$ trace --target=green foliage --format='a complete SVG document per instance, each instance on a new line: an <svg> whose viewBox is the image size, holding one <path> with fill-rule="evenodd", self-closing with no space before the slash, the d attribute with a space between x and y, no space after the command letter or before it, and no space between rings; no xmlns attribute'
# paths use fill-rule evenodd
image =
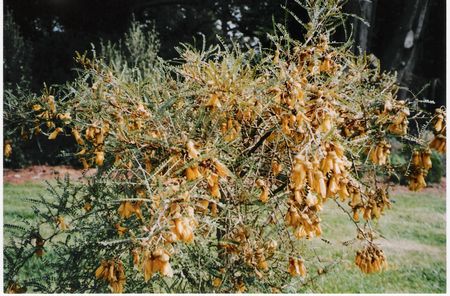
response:
<svg viewBox="0 0 450 296"><path fill-rule="evenodd" d="M142 24L136 21L132 21L129 29L124 38L115 43L109 42L111 41L101 43L99 56L117 73L122 72L122 75L127 77L133 74L138 68L142 76L150 75L154 65L158 58L158 53L160 49L160 42L154 26L150 24Z"/></svg>
<svg viewBox="0 0 450 296"><path fill-rule="evenodd" d="M445 155L441 155L433 150L433 152L431 156L432 163L433 165L429 172L427 176L426 181L430 183L440 183L443 176L445 176L446 169L445 168Z"/></svg>
<svg viewBox="0 0 450 296"><path fill-rule="evenodd" d="M31 65L33 57L33 51L30 41L25 40L13 18L13 16L10 10L6 10L4 17L3 27L4 37L3 65L4 69L4 89L7 90L25 89L29 88L31 79Z"/></svg>

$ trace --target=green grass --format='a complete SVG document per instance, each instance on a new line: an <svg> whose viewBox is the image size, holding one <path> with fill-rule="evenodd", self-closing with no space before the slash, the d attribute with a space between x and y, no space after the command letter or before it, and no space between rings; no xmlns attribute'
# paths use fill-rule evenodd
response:
<svg viewBox="0 0 450 296"><path fill-rule="evenodd" d="M328 273L319 277L314 285L305 288L303 292L326 293L446 293L446 241L445 218L445 193L440 193L436 195L428 195L421 193L407 193L393 196L394 203L392 209L387 211L374 228L384 236L376 241L386 253L389 265L389 269L385 272L367 275L361 273L353 263L356 250L362 247L358 241L345 248L342 243L355 237L355 229L334 203L328 203L321 217L323 221L323 237L331 242L329 246L317 239L311 243L317 248L318 257L325 261L339 258L343 261L331 269ZM315 264L322 267L327 264ZM310 273L315 271L311 268Z"/></svg>
<svg viewBox="0 0 450 296"><path fill-rule="evenodd" d="M315 276L316 267L323 267L333 260L339 259L340 263L336 265L310 285L298 292L331 293L446 293L446 270L445 193L429 195L422 193L403 193L392 198L395 202L392 209L387 211L380 221L374 227L385 237L377 240L386 254L389 262L389 269L385 272L368 275L361 273L353 263L355 250L361 247L358 241L345 247L342 243L351 240L355 237L355 227L333 202L327 203L321 216L323 223L323 238L330 241L330 245L317 238L304 243L315 248L317 256L307 267L310 276ZM48 196L45 184L37 183L29 183L21 185L4 184L4 223L14 223L18 221L18 215L33 219L32 204L25 201L26 198L38 198L40 194ZM8 233L5 233L4 242L7 242ZM323 262L318 264L317 257Z"/></svg>

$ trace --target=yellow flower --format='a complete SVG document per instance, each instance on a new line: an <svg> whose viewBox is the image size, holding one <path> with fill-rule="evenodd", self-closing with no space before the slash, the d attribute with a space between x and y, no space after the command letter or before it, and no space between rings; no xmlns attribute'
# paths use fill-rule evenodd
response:
<svg viewBox="0 0 450 296"><path fill-rule="evenodd" d="M32 107L33 112L34 111L38 111L42 109L42 106L38 104L34 104Z"/></svg>
<svg viewBox="0 0 450 296"><path fill-rule="evenodd" d="M19 286L19 284L15 282L13 282L9 284L7 290L6 288L6 293L9 294L19 294L26 293L27 289L28 288Z"/></svg>
<svg viewBox="0 0 450 296"><path fill-rule="evenodd" d="M199 157L199 153L195 146L194 142L191 140L189 140L186 145L188 153L188 154L191 158L195 159Z"/></svg>
<svg viewBox="0 0 450 296"><path fill-rule="evenodd" d="M57 115L57 118L61 120L66 122L71 120L71 118L70 113L65 113L61 114L61 113Z"/></svg>
<svg viewBox="0 0 450 296"><path fill-rule="evenodd" d="M61 230L67 230L68 228L68 224L66 223L65 222L63 217L62 216L58 216L56 219L57 227L58 225Z"/></svg>
<svg viewBox="0 0 450 296"><path fill-rule="evenodd" d="M200 174L199 169L197 165L193 165L195 166L189 167L185 170L186 179L189 181L195 180L201 177L201 172Z"/></svg>
<svg viewBox="0 0 450 296"><path fill-rule="evenodd" d="M126 233L128 229L127 228L122 226L118 223L114 225L116 226L115 227L120 237L121 236L122 236Z"/></svg>
<svg viewBox="0 0 450 296"><path fill-rule="evenodd" d="M12 152L12 147L10 143L6 143L4 147L4 154L6 158L9 158L11 156Z"/></svg>
<svg viewBox="0 0 450 296"><path fill-rule="evenodd" d="M52 113L56 113L56 107L55 103L54 96L51 95L47 97L47 102L49 106L50 110Z"/></svg>
<svg viewBox="0 0 450 296"><path fill-rule="evenodd" d="M98 166L102 166L104 161L104 152L102 151L99 151L95 152L95 162Z"/></svg>
<svg viewBox="0 0 450 296"><path fill-rule="evenodd" d="M80 160L83 166L83 169L89 169L90 166L89 165L85 158L80 158Z"/></svg>
<svg viewBox="0 0 450 296"><path fill-rule="evenodd" d="M212 282L212 285L217 288L218 287L220 287L222 283L222 280L219 278L214 278Z"/></svg>
<svg viewBox="0 0 450 296"><path fill-rule="evenodd" d="M83 207L86 212L87 212L91 211L92 207L92 204L88 202L86 202Z"/></svg>
<svg viewBox="0 0 450 296"><path fill-rule="evenodd" d="M289 265L288 272L294 277L299 275L303 277L305 277L307 272L306 273L306 268L305 268L303 259L301 259L291 258L293 257L289 258Z"/></svg>
<svg viewBox="0 0 450 296"><path fill-rule="evenodd" d="M134 208L131 202L129 201L124 201L123 203L122 201L119 207L118 212L121 218L125 218L126 219L130 217L134 212Z"/></svg>
<svg viewBox="0 0 450 296"><path fill-rule="evenodd" d="M194 234L190 223L190 219L186 217L182 217L184 218L177 218L173 219L172 224L171 231L176 235L178 239L188 243L192 242L194 239Z"/></svg>
<svg viewBox="0 0 450 296"><path fill-rule="evenodd" d="M80 134L77 129L73 128L72 130L72 134L74 137L76 141L79 145L84 145L84 142L81 135Z"/></svg>
<svg viewBox="0 0 450 296"><path fill-rule="evenodd" d="M214 164L217 174L221 177L227 177L231 175L231 173L229 169L222 163L219 160L215 159L214 158L213 163Z"/></svg>
<svg viewBox="0 0 450 296"><path fill-rule="evenodd" d="M59 127L57 128L50 134L48 138L49 140L53 140L57 138L56 137L63 131L63 129Z"/></svg>

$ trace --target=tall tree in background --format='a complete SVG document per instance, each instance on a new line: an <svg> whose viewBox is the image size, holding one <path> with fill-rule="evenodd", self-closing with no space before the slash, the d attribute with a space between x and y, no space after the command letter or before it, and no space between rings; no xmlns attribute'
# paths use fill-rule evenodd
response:
<svg viewBox="0 0 450 296"><path fill-rule="evenodd" d="M32 47L29 41L23 37L17 24L16 24L10 11L6 11L4 19L4 85L5 89L13 89L17 87L26 88L30 86L29 84L32 77L30 64L33 58L32 53Z"/></svg>
<svg viewBox="0 0 450 296"><path fill-rule="evenodd" d="M445 105L445 1L439 0L416 0L406 1L402 0L392 1L364 0L353 0L348 3L348 10L366 20L370 25L366 25L357 19L354 19L352 24L355 29L354 33L358 50L374 53L380 59L384 69L397 71L400 85L407 87L415 93L419 93L426 84L430 85L420 96L437 101L438 105ZM403 98L408 97L409 93L404 88L398 95Z"/></svg>
<svg viewBox="0 0 450 296"><path fill-rule="evenodd" d="M302 28L281 6L285 6L295 12L301 18L303 13L294 0L263 0L259 1L241 0L208 1L200 0L132 0L126 1L112 0L108 1L96 0L5 0L4 5L12 10L23 36L31 42L36 57L31 64L33 78L32 88L39 91L44 81L50 84L66 81L72 77L73 55L75 51L90 51L91 43L98 44L101 39L115 42L124 34L133 16L140 22L154 22L161 41L160 55L165 58L172 58L176 56L175 46L182 42L192 42L194 38L200 44L204 35L207 44L218 43L217 34L227 42L231 36L244 46L256 45L259 40L264 47L269 45L266 34L273 30L273 20L285 24L293 36L301 36ZM349 0L346 8L349 13L354 13L367 21L371 26L366 25L357 19L349 19L355 30L354 38L358 49L372 53L380 59L385 70L397 70L399 82L417 92L426 84L432 85L423 95L435 99L442 105L445 99L445 0L400 0L390 1L368 0ZM408 95L404 91L401 96Z"/></svg>

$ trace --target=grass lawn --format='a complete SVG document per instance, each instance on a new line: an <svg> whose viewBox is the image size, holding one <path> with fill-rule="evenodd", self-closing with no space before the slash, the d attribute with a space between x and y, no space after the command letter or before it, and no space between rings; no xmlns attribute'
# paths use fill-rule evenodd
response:
<svg viewBox="0 0 450 296"><path fill-rule="evenodd" d="M375 227L384 237L377 240L388 257L389 269L381 273L366 275L360 272L353 263L355 251L361 246L356 242L344 247L343 242L352 240L355 235L355 227L333 202L328 202L321 216L322 220L323 236L329 243L316 239L306 243L314 247L320 262L311 263L319 267L338 258L341 262L316 280L313 284L298 292L331 293L446 293L446 265L445 192L440 193L402 193L393 196L393 208L386 213ZM3 190L4 223L15 223L19 215L33 218L32 204L26 202L23 198L37 198L40 194L47 195L46 185L41 183L29 183L21 185L14 185L6 183ZM307 265L310 277L315 275L315 268ZM4 242L8 242L8 233L4 233Z"/></svg>

